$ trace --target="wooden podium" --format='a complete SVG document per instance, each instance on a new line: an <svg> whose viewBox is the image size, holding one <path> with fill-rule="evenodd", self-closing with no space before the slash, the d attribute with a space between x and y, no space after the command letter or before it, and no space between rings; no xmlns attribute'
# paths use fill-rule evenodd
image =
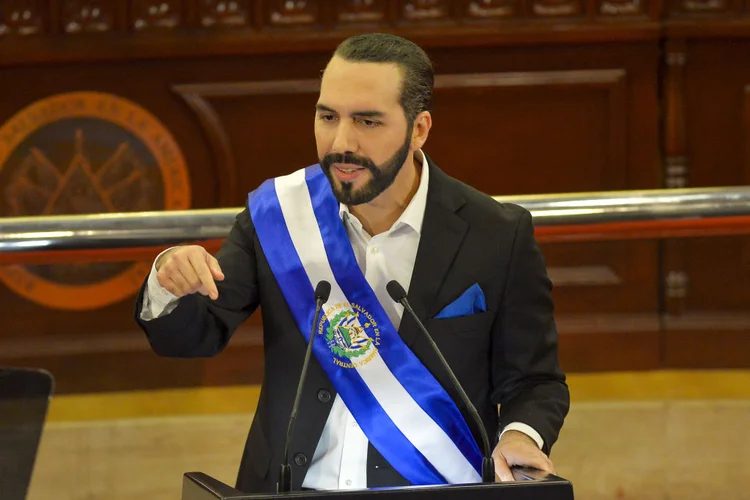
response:
<svg viewBox="0 0 750 500"><path fill-rule="evenodd" d="M45 422L49 401L54 389L54 380L51 374L43 370L0 367L0 499L5 500L25 500L28 491Z"/></svg>
<svg viewBox="0 0 750 500"><path fill-rule="evenodd" d="M287 497L297 499L316 499L329 498L337 500L462 500L466 499L477 500L574 500L572 484L567 480L535 470L519 468L514 468L513 472L516 481L503 483L406 487L335 491L302 491L279 494L245 494L205 474L198 472L185 473L183 480L182 500L274 500Z"/></svg>

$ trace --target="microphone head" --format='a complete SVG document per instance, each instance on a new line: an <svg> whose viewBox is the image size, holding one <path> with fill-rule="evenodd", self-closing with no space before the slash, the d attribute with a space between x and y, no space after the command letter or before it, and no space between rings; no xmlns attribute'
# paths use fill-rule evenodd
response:
<svg viewBox="0 0 750 500"><path fill-rule="evenodd" d="M399 282L395 280L391 280L386 286L386 290L390 296L394 301L399 303L407 297L407 293L406 292Z"/></svg>
<svg viewBox="0 0 750 500"><path fill-rule="evenodd" d="M323 303L327 302L331 291L331 286L329 282L325 280L321 280L317 285L315 289L314 296L316 301L320 300Z"/></svg>

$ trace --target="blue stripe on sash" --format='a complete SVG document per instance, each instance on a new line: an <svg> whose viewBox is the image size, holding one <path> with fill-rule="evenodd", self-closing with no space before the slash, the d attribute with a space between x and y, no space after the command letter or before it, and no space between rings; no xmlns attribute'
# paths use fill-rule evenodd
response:
<svg viewBox="0 0 750 500"><path fill-rule="evenodd" d="M380 323L381 340L378 350L380 355L393 374L417 403L453 441L472 466L481 474L482 455L477 443L457 406L440 384L402 340L360 269L351 245L341 245L342 241L349 241L339 213L339 204L332 193L329 182L319 167L315 169L308 168L306 178L327 255L336 280L349 302L359 304Z"/></svg>
<svg viewBox="0 0 750 500"><path fill-rule="evenodd" d="M332 354L323 339L317 339L313 347L314 352L336 390L368 438L390 464L413 485L444 484L445 480L403 434L384 411L355 369L339 369L332 361ZM248 196L248 202L251 216L263 248L264 253L302 335L308 341L315 308L313 285L308 277L292 242L277 197L273 180L268 180ZM329 325L326 319L325 328Z"/></svg>

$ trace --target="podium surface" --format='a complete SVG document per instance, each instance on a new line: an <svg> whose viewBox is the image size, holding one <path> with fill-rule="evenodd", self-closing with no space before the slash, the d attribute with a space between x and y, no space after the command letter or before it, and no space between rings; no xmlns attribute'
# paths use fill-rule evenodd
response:
<svg viewBox="0 0 750 500"><path fill-rule="evenodd" d="M0 367L0 499L5 500L24 500L27 494L45 421L49 401L54 385L52 376L43 370Z"/></svg>
<svg viewBox="0 0 750 500"><path fill-rule="evenodd" d="M316 499L329 498L337 500L355 500L359 499L376 500L461 500L465 499L478 500L574 500L572 484L567 480L538 471L527 469L514 469L514 476L517 480L513 482L485 484L449 485L384 488L357 490L321 491L299 491L281 494L245 494L205 474L197 472L185 473L183 480L183 491L182 500L268 500L285 498L304 499Z"/></svg>

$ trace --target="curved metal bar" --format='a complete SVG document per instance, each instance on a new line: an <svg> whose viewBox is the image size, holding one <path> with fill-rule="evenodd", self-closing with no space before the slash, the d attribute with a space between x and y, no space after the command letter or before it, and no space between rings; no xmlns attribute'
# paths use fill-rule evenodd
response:
<svg viewBox="0 0 750 500"><path fill-rule="evenodd" d="M638 228L646 234L662 234L654 231L668 222L682 222L674 227L681 229L705 226L705 221L710 219L719 220L734 228L731 234L750 232L750 224L746 224L750 215L750 187L732 187L671 190L632 191L557 194L507 197L494 197L498 202L519 204L531 211L536 226L543 232L546 227L550 233L571 233L576 240L575 234L605 232L611 235L633 227ZM241 207L221 209L98 214L90 215L0 218L0 253L37 252L102 249L122 249L144 247L161 247L185 242L222 239L226 237Z"/></svg>
<svg viewBox="0 0 750 500"><path fill-rule="evenodd" d="M750 215L750 187L732 187L730 188L702 188L638 191L621 191L523 196L510 198L494 197L499 201L506 201L518 204L531 211L536 226L596 224L605 223L723 217Z"/></svg>

